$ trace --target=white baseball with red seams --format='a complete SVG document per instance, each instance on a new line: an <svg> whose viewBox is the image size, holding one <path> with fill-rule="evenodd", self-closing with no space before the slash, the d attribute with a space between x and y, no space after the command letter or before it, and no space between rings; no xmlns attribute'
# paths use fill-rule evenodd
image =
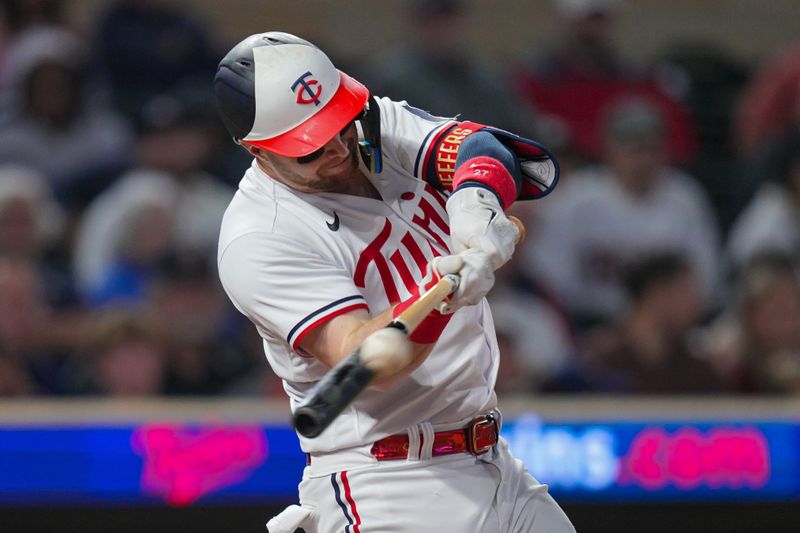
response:
<svg viewBox="0 0 800 533"><path fill-rule="evenodd" d="M305 335L324 322L354 309L367 309L372 316L408 297L423 277L427 263L436 256L452 253L444 195L420 179L420 163L435 134L455 121L432 117L408 105L380 98L384 170L376 176L361 165L383 200L332 193L301 193L268 177L255 162L246 172L222 222L218 258L220 279L232 302L257 326L271 367L282 380L294 410L329 369L298 346ZM477 458L466 453L431 458L433 431L464 427L469 421L496 408L494 385L500 359L489 306L484 299L478 305L463 307L456 312L429 356L415 371L386 390L367 389L320 436L313 439L300 437L301 448L313 456L299 489L302 506L319 510L318 532L339 531L510 531L513 524L529 523L537 515L537 532L575 531L543 486L537 483L509 453L503 440L491 451ZM393 434L409 435L409 459L379 462L369 453L373 442ZM443 478L431 475L429 466Z"/></svg>

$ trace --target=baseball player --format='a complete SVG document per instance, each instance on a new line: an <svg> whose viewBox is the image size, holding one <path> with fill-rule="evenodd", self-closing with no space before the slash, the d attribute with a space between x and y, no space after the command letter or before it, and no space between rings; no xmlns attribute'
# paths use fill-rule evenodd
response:
<svg viewBox="0 0 800 533"><path fill-rule="evenodd" d="M330 368L420 297L426 283L448 273L459 273L462 282L443 307L429 315L411 335L411 361L399 368L387 365L368 388L317 439L299 438L308 460L299 489L300 505L292 506L266 524L270 532L319 532L570 532L574 527L548 493L512 455L499 433L501 421L493 388L500 356L485 295L494 283L494 271L513 254L518 229L503 213L515 200L542 197L556 185L558 170L554 157L537 143L485 125L436 117L403 103L375 97L356 80L337 70L325 54L306 40L279 31L250 36L234 47L220 62L213 84L220 114L233 139L254 157L222 221L218 258L220 279L233 304L257 326L272 370L282 378L293 411Z"/></svg>

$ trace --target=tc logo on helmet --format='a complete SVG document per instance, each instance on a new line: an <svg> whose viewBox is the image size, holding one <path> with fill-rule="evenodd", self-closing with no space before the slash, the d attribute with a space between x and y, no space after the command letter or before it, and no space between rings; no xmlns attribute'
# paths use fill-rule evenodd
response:
<svg viewBox="0 0 800 533"><path fill-rule="evenodd" d="M308 71L301 76L291 85L291 90L296 93L296 102L300 104L309 104L313 102L316 106L320 105L319 97L322 91L322 87L317 80L313 79L307 80L305 79L313 75L310 71Z"/></svg>

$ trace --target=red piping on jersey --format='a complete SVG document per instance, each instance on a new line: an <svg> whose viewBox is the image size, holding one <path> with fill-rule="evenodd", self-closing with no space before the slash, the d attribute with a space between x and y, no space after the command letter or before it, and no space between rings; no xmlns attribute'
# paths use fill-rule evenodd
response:
<svg viewBox="0 0 800 533"><path fill-rule="evenodd" d="M339 309L328 315L323 316L311 324L304 330L298 334L292 346L293 349L297 351L300 343L308 333L320 325L342 314L358 309L363 309L369 311L368 306L364 303L359 303Z"/></svg>
<svg viewBox="0 0 800 533"><path fill-rule="evenodd" d="M351 511L355 521L353 525L353 533L360 533L359 525L361 524L361 520L357 510L356 505L353 498L352 499L351 491L346 471L341 471L341 477L344 489L345 497L350 506Z"/></svg>

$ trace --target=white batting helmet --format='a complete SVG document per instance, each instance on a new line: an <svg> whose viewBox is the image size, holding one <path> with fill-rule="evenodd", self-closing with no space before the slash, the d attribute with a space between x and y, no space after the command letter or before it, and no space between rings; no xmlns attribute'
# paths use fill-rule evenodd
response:
<svg viewBox="0 0 800 533"><path fill-rule="evenodd" d="M237 142L245 141L271 152L288 157L300 157L319 149L363 111L370 93L362 84L336 68L327 56L310 42L290 34L281 32L268 32L249 36L234 47L220 62L214 80L214 88L219 113L228 130Z"/></svg>

